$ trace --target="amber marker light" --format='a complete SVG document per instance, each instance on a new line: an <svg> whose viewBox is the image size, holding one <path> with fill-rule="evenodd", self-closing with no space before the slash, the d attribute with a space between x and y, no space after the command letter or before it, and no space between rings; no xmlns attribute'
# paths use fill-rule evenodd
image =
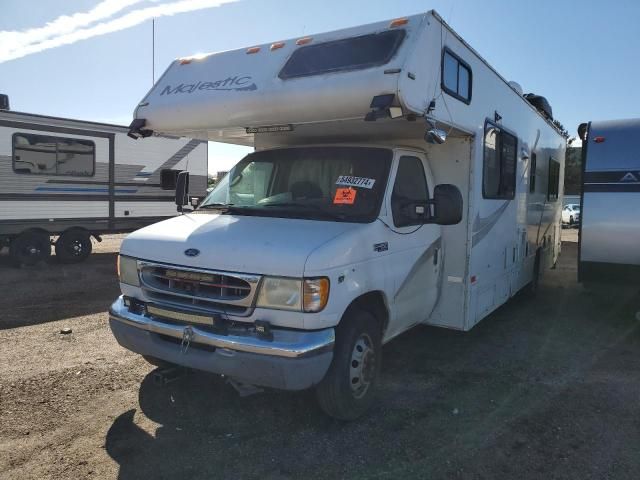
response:
<svg viewBox="0 0 640 480"><path fill-rule="evenodd" d="M393 28L401 26L408 24L408 19L406 18L399 18L390 22L389 28Z"/></svg>
<svg viewBox="0 0 640 480"><path fill-rule="evenodd" d="M305 45L311 43L313 39L312 37L305 37L301 38L296 41L296 45L301 46L301 45Z"/></svg>

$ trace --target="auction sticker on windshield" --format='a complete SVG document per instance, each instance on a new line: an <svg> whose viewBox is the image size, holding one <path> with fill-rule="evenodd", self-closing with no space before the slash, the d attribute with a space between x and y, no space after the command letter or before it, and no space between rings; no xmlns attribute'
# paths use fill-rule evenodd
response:
<svg viewBox="0 0 640 480"><path fill-rule="evenodd" d="M337 178L336 185L348 186L353 187L359 187L363 188L372 189L376 180L374 179L362 177L350 176L342 175Z"/></svg>
<svg viewBox="0 0 640 480"><path fill-rule="evenodd" d="M346 188L337 188L333 203L336 204L346 204L350 205L354 204L357 192L355 189L348 187Z"/></svg>

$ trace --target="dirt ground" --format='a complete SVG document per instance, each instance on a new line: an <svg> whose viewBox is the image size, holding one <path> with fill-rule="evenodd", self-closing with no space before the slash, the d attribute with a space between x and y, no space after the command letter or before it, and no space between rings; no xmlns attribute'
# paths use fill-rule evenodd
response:
<svg viewBox="0 0 640 480"><path fill-rule="evenodd" d="M84 265L64 266L56 263L16 270L0 258L0 474L1 479L278 478L579 479L640 479L640 316L640 295L627 290L589 291L576 283L576 243L566 242L557 269L547 272L536 300L519 295L467 333L421 326L387 344L377 407L361 421L346 424L329 419L320 412L311 393L268 392L242 399L218 377L193 372L162 388L153 384L154 367L118 346L108 329L106 309L119 292L114 269L119 238L107 238ZM58 333L67 326L74 331L69 336Z"/></svg>

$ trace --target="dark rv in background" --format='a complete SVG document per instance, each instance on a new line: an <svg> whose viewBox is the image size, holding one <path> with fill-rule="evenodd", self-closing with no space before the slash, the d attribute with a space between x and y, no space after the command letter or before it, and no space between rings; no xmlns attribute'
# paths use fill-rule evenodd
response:
<svg viewBox="0 0 640 480"><path fill-rule="evenodd" d="M582 219L580 228L579 259L578 277L580 282L620 282L640 284L640 148L638 142L640 135L640 119L583 123L579 128L579 135L583 142L582 161L583 165L582 202Z"/></svg>
<svg viewBox="0 0 640 480"><path fill-rule="evenodd" d="M206 192L207 158L207 141L156 135L145 142L137 142L127 136L128 129L121 126L9 111L8 97L0 94L0 249L7 246L14 264L33 264L49 257L53 244L59 260L65 262L80 262L91 253L91 235L98 239L101 234L129 232L176 214L175 203L175 179L180 170L190 171L190 196L202 198Z"/></svg>

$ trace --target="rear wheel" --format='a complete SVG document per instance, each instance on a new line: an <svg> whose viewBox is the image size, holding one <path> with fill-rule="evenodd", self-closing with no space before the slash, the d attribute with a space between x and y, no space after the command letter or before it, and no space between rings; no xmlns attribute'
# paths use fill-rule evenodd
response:
<svg viewBox="0 0 640 480"><path fill-rule="evenodd" d="M332 362L326 375L316 388L316 395L321 409L330 416L342 420L353 420L365 413L372 403L381 365L381 333L379 325L375 317L366 311L355 311L344 318L336 330L336 340Z"/></svg>
<svg viewBox="0 0 640 480"><path fill-rule="evenodd" d="M55 244L55 249L56 255L61 262L66 263L78 263L84 261L91 253L92 249L92 245L89 233L83 230L77 229L72 229L64 232L58 239Z"/></svg>
<svg viewBox="0 0 640 480"><path fill-rule="evenodd" d="M569 221L569 225L572 226L574 225L574 217L572 216L570 216Z"/></svg>
<svg viewBox="0 0 640 480"><path fill-rule="evenodd" d="M51 253L51 248L49 236L46 232L40 231L29 231L21 234L10 243L9 252L13 262L16 266L25 265L34 265L41 261L48 259Z"/></svg>

